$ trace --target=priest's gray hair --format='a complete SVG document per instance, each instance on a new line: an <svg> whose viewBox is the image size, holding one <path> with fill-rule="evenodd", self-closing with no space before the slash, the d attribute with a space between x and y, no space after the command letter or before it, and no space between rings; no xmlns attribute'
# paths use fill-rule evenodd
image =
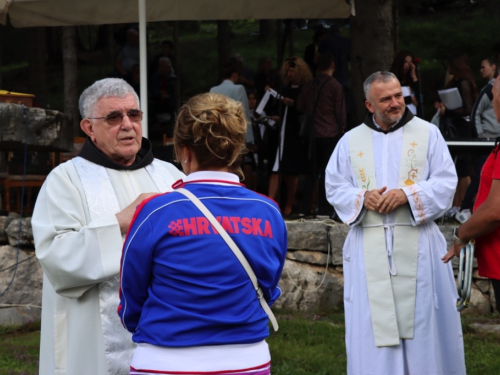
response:
<svg viewBox="0 0 500 375"><path fill-rule="evenodd" d="M79 101L79 108L82 118L86 118L94 116L93 112L94 112L97 102L102 98L114 97L123 98L131 94L136 98L139 107L140 104L138 96L134 89L124 80L120 78L107 78L97 81L82 92Z"/></svg>
<svg viewBox="0 0 500 375"><path fill-rule="evenodd" d="M370 90L371 86L374 82L383 82L385 83L397 78L392 72L386 71L378 71L372 74L364 81L363 86L365 97L367 100L368 98L368 94Z"/></svg>

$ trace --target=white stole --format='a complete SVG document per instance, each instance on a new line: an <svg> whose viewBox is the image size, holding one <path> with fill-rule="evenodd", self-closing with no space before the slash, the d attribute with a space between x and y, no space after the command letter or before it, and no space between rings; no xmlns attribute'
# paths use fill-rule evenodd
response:
<svg viewBox="0 0 500 375"><path fill-rule="evenodd" d="M361 223L363 230L363 243L368 295L375 343L376 347L400 345L400 338L413 339L417 267L418 257L418 227L412 225L410 219L411 212L407 204L397 208L395 223L391 225L384 225L382 214L372 211L367 211ZM423 179L424 168L427 157L429 134L429 124L416 118L404 125L398 188L407 187L419 182ZM350 160L358 187L368 190L377 189L372 136L374 131L364 124L351 131L349 139Z"/></svg>
<svg viewBox="0 0 500 375"><path fill-rule="evenodd" d="M124 329L117 313L117 308L119 304L119 274L99 284L99 300L102 329L108 369L108 374L128 374L136 345L132 340L131 333ZM105 167L98 165L80 157L76 157L71 160L75 166L83 186L91 220L95 220L104 215L121 211L108 173ZM144 167L157 187L159 192L171 191L171 186L175 182L165 165L155 159L152 163Z"/></svg>

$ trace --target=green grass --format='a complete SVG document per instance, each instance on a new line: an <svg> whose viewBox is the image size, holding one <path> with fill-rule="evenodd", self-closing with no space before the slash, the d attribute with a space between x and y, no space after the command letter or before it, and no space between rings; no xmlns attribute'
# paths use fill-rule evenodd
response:
<svg viewBox="0 0 500 375"><path fill-rule="evenodd" d="M500 320L497 314L491 317L462 315L462 320L464 339L464 344L466 357L467 373L470 375L479 375L500 374L500 334L496 334L480 332L469 326L474 323L491 323L500 324Z"/></svg>
<svg viewBox="0 0 500 375"><path fill-rule="evenodd" d="M23 326L13 327L0 327L0 375L12 375L17 374L27 375L38 374L38 366L40 335L40 322L35 322Z"/></svg>
<svg viewBox="0 0 500 375"><path fill-rule="evenodd" d="M308 374L327 375L346 374L346 359L344 339L344 319L343 314L334 314L327 317L322 317L315 315L307 317L278 316L280 327L279 332L273 332L267 341L270 347L272 359L272 375L304 375Z"/></svg>
<svg viewBox="0 0 500 375"><path fill-rule="evenodd" d="M346 374L346 367L344 315L340 312L336 312L326 315L305 314L277 312L280 328L278 332L273 332L267 340L271 350L273 375L337 375ZM40 326L38 322L18 327L0 327L0 375L21 374L25 375L38 374L38 365ZM479 332L470 326L474 323L491 323L500 324L498 314L489 316L467 315L463 314L462 318L467 372L468 375L491 375L500 373L500 334Z"/></svg>

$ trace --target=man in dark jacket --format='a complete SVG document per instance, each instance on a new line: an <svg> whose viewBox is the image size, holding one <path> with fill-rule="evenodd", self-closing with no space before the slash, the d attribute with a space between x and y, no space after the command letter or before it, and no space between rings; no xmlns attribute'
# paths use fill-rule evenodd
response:
<svg viewBox="0 0 500 375"><path fill-rule="evenodd" d="M314 117L314 126L310 150L311 170L315 183L313 189L312 202L310 206L311 211L315 210L317 205L319 214L331 214L332 209L326 200L324 190L324 172L329 159L338 141L345 131L346 119L346 111L342 85L332 76L335 69L334 56L330 53L319 54L317 61L317 76L305 85L298 99L297 107L300 112L305 112Z"/></svg>

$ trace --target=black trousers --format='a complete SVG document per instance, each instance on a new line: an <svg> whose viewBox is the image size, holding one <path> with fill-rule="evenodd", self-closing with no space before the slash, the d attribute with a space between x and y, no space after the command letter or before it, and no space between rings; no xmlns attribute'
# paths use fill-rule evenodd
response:
<svg viewBox="0 0 500 375"><path fill-rule="evenodd" d="M480 179L481 170L487 159L489 155L480 155L475 157L474 164L474 174L469 185L461 205L461 210L466 209L473 209L474 201L478 191Z"/></svg>
<svg viewBox="0 0 500 375"><path fill-rule="evenodd" d="M496 304L496 308L499 313L500 311L500 280L492 279L491 280L495 296Z"/></svg>
<svg viewBox="0 0 500 375"><path fill-rule="evenodd" d="M326 167L337 144L341 137L341 134L331 138L315 138L313 156L313 167L314 175L318 181L318 199L317 203L318 207L318 213L323 214L330 215L333 211L332 207L326 199L325 182L325 173Z"/></svg>

